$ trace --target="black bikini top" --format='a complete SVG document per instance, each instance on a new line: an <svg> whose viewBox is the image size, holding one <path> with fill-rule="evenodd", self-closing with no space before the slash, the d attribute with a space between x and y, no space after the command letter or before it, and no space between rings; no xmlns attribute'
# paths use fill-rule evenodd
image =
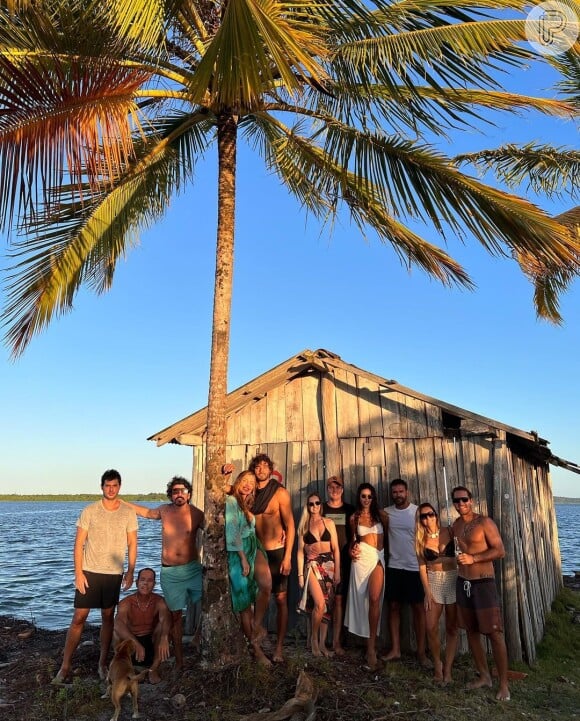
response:
<svg viewBox="0 0 580 721"><path fill-rule="evenodd" d="M308 530L308 532L304 534L303 539L304 543L309 545L320 542L331 542L331 535L323 521L324 529L325 529L319 540Z"/></svg>
<svg viewBox="0 0 580 721"><path fill-rule="evenodd" d="M455 551L454 542L452 538L444 548L442 552L437 552L429 548L424 548L424 556L425 560L429 562L438 560L441 557L455 557Z"/></svg>

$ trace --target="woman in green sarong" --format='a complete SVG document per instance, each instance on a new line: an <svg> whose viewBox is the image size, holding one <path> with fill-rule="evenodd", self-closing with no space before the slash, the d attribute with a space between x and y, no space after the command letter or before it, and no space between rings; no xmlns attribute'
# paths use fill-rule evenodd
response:
<svg viewBox="0 0 580 721"><path fill-rule="evenodd" d="M225 509L225 528L232 606L235 613L239 613L241 628L249 643L257 660L264 665L270 665L270 662L263 652L260 646L261 635L253 613L253 605L259 590L254 571L256 564L263 564L267 567L267 559L257 539L255 531L255 519L251 511L255 497L256 481L255 475L249 471L244 471L237 477L226 500Z"/></svg>

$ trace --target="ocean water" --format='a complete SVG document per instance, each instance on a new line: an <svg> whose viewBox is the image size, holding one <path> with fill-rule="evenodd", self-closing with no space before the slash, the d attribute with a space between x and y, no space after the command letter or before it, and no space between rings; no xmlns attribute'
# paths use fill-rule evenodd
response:
<svg viewBox="0 0 580 721"><path fill-rule="evenodd" d="M74 578L72 552L76 531L75 522L86 502L11 502L0 502L0 615L8 615L32 621L38 626L54 630L68 627L73 612ZM580 534L580 505L564 505L556 504L563 574L569 575L580 569L580 554L576 540ZM159 521L139 519L139 540L137 569L149 565L158 571L161 555L161 530ZM100 623L100 611L90 611L89 622Z"/></svg>

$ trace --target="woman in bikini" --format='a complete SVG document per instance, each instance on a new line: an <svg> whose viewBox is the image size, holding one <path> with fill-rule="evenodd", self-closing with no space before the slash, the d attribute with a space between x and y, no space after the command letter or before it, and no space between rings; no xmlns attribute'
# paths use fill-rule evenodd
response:
<svg viewBox="0 0 580 721"><path fill-rule="evenodd" d="M327 627L331 619L335 585L340 582L340 553L335 524L332 520L323 517L322 503L319 494L313 493L308 496L298 527L298 547L297 554L298 580L302 595L297 609L302 612L311 612L311 648L314 656L331 656L332 652L326 648Z"/></svg>
<svg viewBox="0 0 580 721"><path fill-rule="evenodd" d="M434 663L434 679L445 684L452 682L451 673L457 647L458 636L456 593L457 566L453 536L449 527L441 528L438 513L430 503L421 503L417 510L416 519L415 548L419 565L419 572L425 594L426 630L430 648ZM439 623L443 609L445 609L446 645L445 650L445 663L441 663L440 650Z"/></svg>
<svg viewBox="0 0 580 721"><path fill-rule="evenodd" d="M352 564L345 616L345 624L351 633L368 639L366 657L368 669L375 671L379 665L376 650L376 638L378 633L384 593L385 568L384 543L388 527L388 515L383 511L379 510L375 488L366 482L358 486L356 509L350 520L352 535L350 551Z"/></svg>

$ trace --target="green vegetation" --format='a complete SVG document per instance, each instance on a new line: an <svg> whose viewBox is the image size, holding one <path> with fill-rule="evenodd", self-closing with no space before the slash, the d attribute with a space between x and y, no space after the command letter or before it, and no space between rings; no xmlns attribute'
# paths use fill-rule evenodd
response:
<svg viewBox="0 0 580 721"><path fill-rule="evenodd" d="M163 681L160 686L140 685L140 711L145 721L180 718L184 721L239 721L242 716L266 708L276 711L293 696L299 672L304 669L317 687L316 721L437 721L571 721L580 717L580 593L566 589L559 595L547 620L545 637L538 647L538 660L532 668L522 664L510 664L510 669L528 674L524 679L510 681L512 701L501 704L495 701L495 690L485 689L469 691L464 687L475 675L469 654L458 657L454 670L454 684L444 688L432 681L430 673L420 669L411 656L387 665L377 673L364 672L361 649L350 645L345 659L315 659L304 649L304 639L289 638L285 650L288 663L265 669L247 661L225 668L205 670L199 665L194 651L188 651L185 673L173 680L168 666L162 668ZM51 635L51 648L44 648L44 655L27 655L27 674L15 674L15 681L27 691L21 705L10 709L6 721L44 721L48 719L108 721L111 714L110 701L100 698L100 685L94 675L98 650L97 629L93 628L94 644L80 648L76 658L81 671L70 687L56 688L45 682L29 693L30 678L51 679L65 633ZM178 692L186 697L186 706L177 715L169 700ZM129 718L129 699L124 699L122 717ZM50 668L41 668L48 655L54 659ZM13 691L9 682L3 694Z"/></svg>
<svg viewBox="0 0 580 721"><path fill-rule="evenodd" d="M559 504L575 505L580 504L580 497L576 498L572 497L564 497L554 496L554 503Z"/></svg>

